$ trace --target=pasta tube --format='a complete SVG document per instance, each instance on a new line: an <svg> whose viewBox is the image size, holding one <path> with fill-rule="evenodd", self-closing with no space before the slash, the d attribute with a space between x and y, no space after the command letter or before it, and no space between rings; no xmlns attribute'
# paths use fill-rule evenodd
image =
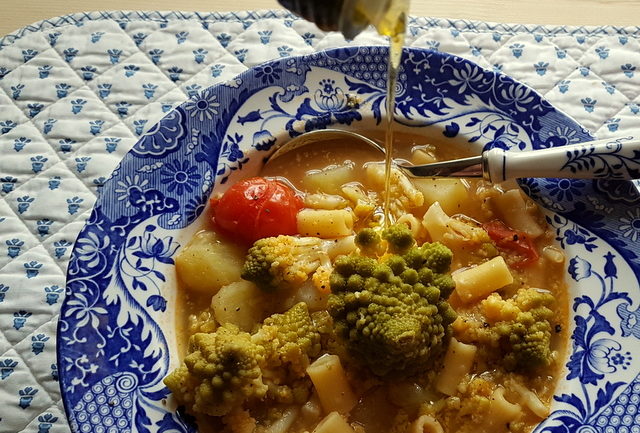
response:
<svg viewBox="0 0 640 433"><path fill-rule="evenodd" d="M466 374L470 372L477 349L474 345L458 342L455 338L451 338L448 349L443 362L444 367L440 374L436 383L436 389L440 392L447 395L455 395L458 386Z"/></svg>
<svg viewBox="0 0 640 433"><path fill-rule="evenodd" d="M325 354L312 363L307 369L307 373L311 379L318 394L322 406L325 412L332 412L347 413L356 405L358 400L347 380L346 375L341 365L340 358L336 355Z"/></svg>
<svg viewBox="0 0 640 433"><path fill-rule="evenodd" d="M331 412L319 423L313 431L313 433L354 433L354 430L338 412Z"/></svg>
<svg viewBox="0 0 640 433"><path fill-rule="evenodd" d="M475 267L453 274L452 277L456 285L455 289L463 302L471 302L476 301L485 297L491 293L513 282L513 278L505 261L500 255Z"/></svg>
<svg viewBox="0 0 640 433"><path fill-rule="evenodd" d="M329 210L304 209L297 213L297 224L298 232L303 236L311 236L323 238L334 238L347 236L353 233L353 216L351 212L345 209Z"/></svg>

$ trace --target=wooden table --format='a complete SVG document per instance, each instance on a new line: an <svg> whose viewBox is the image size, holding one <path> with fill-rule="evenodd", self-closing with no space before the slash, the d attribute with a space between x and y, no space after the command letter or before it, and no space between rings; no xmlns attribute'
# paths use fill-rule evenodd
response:
<svg viewBox="0 0 640 433"><path fill-rule="evenodd" d="M550 24L585 25L640 25L640 0L451 0L413 0L411 11L413 15L474 19L487 21ZM2 6L0 16L0 36L11 32L21 27L43 19L75 12L91 10L152 10L223 11L243 9L268 9L280 7L275 0L245 0L241 2L234 0L94 0L90 2L82 0L0 0Z"/></svg>

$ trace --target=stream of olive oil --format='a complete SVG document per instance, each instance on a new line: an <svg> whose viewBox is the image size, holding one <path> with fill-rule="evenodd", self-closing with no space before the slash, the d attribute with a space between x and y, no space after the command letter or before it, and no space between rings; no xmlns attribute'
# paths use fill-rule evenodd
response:
<svg viewBox="0 0 640 433"><path fill-rule="evenodd" d="M393 129L396 89L396 85L401 54L404 41L404 33L390 37L390 45L387 86L386 93L386 123L385 146L386 151L385 156L384 202L383 208L384 216L384 225L386 229L391 224L390 203L390 190L392 169L394 136Z"/></svg>
<svg viewBox="0 0 640 433"><path fill-rule="evenodd" d="M393 126L395 105L396 87L402 52L405 39L406 21L406 17L408 2L401 0L394 3L398 6L391 8L383 20L378 24L377 29L379 33L389 37L390 41L387 84L386 95L386 106L385 163L384 196L383 213L384 223L384 227L388 227L392 223L390 211L390 191L392 169L393 153Z"/></svg>

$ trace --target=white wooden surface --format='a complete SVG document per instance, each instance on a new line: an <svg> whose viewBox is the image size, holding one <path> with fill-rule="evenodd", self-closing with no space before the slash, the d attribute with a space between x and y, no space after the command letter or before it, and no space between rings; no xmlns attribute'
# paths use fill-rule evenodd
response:
<svg viewBox="0 0 640 433"><path fill-rule="evenodd" d="M616 25L640 25L640 0L452 0L412 0L411 13L415 15L441 17L474 19L487 21L550 24L591 25L611 24ZM279 7L277 0L164 0L0 0L0 35L6 34L21 27L46 18L76 12L92 10L174 10L197 11L225 11L243 9L266 9Z"/></svg>

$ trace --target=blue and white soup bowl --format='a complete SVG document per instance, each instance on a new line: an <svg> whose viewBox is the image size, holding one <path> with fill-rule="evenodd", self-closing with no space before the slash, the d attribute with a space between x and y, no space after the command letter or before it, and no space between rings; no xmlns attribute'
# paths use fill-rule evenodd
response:
<svg viewBox="0 0 640 433"><path fill-rule="evenodd" d="M60 317L58 350L59 372L65 408L73 432L187 432L195 428L167 403L168 391L161 381L178 363L175 329L176 280L172 257L202 225L201 215L213 189L259 173L264 158L283 142L306 131L328 127L367 129L380 127L384 111L387 47L349 47L298 57L280 59L252 68L230 81L204 90L171 112L142 137L105 184L89 220L77 239L68 270L67 291ZM640 272L640 198L631 182L521 179L520 186L545 209L546 217L567 257L567 280L571 301L570 346L549 417L536 428L536 433L640 431L640 361L640 293L637 276ZM514 152L560 146L592 139L589 133L526 86L460 58L428 50L408 49L404 53L397 89L396 127L419 134L427 126L442 130L442 141L468 142L474 148L500 147Z"/></svg>

